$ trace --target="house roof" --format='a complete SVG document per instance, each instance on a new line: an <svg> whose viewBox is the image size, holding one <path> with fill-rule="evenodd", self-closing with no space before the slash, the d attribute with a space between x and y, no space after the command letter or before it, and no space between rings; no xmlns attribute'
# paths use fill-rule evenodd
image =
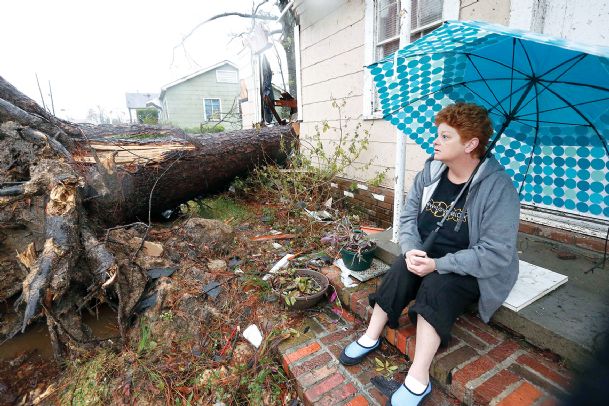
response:
<svg viewBox="0 0 609 406"><path fill-rule="evenodd" d="M128 109L132 109L147 108L147 102L151 100L159 97L159 93L125 93L126 100Z"/></svg>
<svg viewBox="0 0 609 406"><path fill-rule="evenodd" d="M237 70L238 70L238 66L228 60L224 60L214 65L200 70L199 70L191 74L181 78L177 80L162 86L161 91L160 97L162 98L167 89L177 85L195 77L218 68L228 64L229 65Z"/></svg>

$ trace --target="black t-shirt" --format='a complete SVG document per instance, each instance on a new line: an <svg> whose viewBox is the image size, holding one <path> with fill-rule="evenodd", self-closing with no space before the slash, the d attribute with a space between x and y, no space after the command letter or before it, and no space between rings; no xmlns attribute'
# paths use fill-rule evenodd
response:
<svg viewBox="0 0 609 406"><path fill-rule="evenodd" d="M451 203L465 184L454 184L448 178L448 170L445 170L435 191L418 218L418 229L422 242L436 228L437 224L441 220ZM458 232L454 231L456 225L463 208L467 192L465 192L439 231L436 239L429 253L427 253L429 258L439 258L449 253L453 253L460 250L468 248L469 244L468 218L467 211L463 216L462 224Z"/></svg>

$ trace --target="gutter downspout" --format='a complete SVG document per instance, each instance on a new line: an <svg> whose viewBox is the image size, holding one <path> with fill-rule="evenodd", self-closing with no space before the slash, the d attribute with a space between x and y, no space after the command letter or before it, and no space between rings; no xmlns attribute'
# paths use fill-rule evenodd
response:
<svg viewBox="0 0 609 406"><path fill-rule="evenodd" d="M396 129L396 146L394 184L393 226L392 227L392 242L398 243L400 218L404 197L404 189L406 165L406 151L407 137L398 129ZM402 8L400 11L400 32L399 47L400 49L410 42L411 20L411 1L400 1ZM397 71L395 71L394 75L397 75Z"/></svg>

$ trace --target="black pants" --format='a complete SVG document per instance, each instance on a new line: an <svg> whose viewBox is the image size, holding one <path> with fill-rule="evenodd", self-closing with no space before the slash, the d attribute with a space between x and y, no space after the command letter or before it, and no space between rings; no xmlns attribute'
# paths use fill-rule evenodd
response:
<svg viewBox="0 0 609 406"><path fill-rule="evenodd" d="M375 293L369 295L369 302L372 307L377 303L388 315L387 325L391 328L398 328L398 321L402 312L414 298L415 304L408 309L408 314L413 324L416 324L417 314L421 315L425 320L433 326L440 337L442 346L446 346L451 337L450 332L457 317L463 313L469 305L477 303L480 295L477 279L469 275L465 276L452 273L442 274L433 272L423 277L419 277L407 270L404 255L399 255L382 280Z"/></svg>

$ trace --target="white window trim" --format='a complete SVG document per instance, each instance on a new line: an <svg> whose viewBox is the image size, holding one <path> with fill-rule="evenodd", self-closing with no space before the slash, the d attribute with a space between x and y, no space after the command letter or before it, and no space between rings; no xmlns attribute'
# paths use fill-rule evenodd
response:
<svg viewBox="0 0 609 406"><path fill-rule="evenodd" d="M204 98L203 109L204 117L204 121L209 122L222 120L222 102L221 98ZM205 101L207 100L218 100L219 102L219 107L220 111L219 114L220 116L218 120L213 120L208 118L205 106Z"/></svg>
<svg viewBox="0 0 609 406"><path fill-rule="evenodd" d="M375 0L365 0L364 37L364 64L367 66L375 62L376 53L375 46L375 37L374 33L375 25ZM374 95L372 78L367 69L368 68L364 68L364 72L362 116L364 120L369 120L382 119L383 115L381 111L373 111ZM459 20L460 0L444 0L443 4L442 21L455 20ZM410 0L402 0L400 4L402 15L402 23L410 25ZM402 35L400 44L403 46L409 42L410 35ZM430 24L424 27L419 27L416 32L433 26L435 24Z"/></svg>
<svg viewBox="0 0 609 406"><path fill-rule="evenodd" d="M239 81L238 72L233 70L222 70L218 69L217 71L216 69L216 82L219 83L228 83L232 84L239 83ZM236 79L236 81L228 81L220 80L219 77L219 73L234 75Z"/></svg>

